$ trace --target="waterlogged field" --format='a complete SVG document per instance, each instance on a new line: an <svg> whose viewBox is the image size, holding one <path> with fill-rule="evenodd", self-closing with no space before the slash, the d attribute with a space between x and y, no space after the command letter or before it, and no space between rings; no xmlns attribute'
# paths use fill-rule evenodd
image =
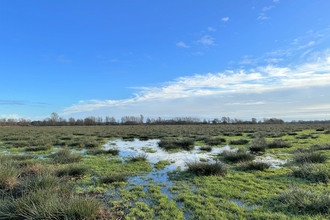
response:
<svg viewBox="0 0 330 220"><path fill-rule="evenodd" d="M330 190L328 186L330 175L330 134L328 125L286 125L154 125L79 127L0 127L0 219L330 219Z"/></svg>

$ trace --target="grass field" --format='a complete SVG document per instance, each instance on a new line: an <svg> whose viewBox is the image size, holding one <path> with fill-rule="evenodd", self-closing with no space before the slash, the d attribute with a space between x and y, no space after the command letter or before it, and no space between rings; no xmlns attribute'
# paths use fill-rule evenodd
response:
<svg viewBox="0 0 330 220"><path fill-rule="evenodd" d="M257 125L157 125L61 127L0 127L0 213L0 219L330 219L330 190L328 186L330 175L330 134L328 125L305 124Z"/></svg>

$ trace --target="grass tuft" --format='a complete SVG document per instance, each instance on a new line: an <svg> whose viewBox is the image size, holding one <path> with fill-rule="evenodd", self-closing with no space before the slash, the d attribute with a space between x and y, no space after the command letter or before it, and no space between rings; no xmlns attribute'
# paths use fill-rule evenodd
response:
<svg viewBox="0 0 330 220"><path fill-rule="evenodd" d="M224 151L220 154L223 156L224 160L230 162L234 163L244 161L251 161L255 159L255 156L245 151L246 150L239 149L239 150L235 152L233 151Z"/></svg>
<svg viewBox="0 0 330 220"><path fill-rule="evenodd" d="M244 139L238 139L234 140L230 140L230 143L228 144L235 145L244 145L250 142L248 141L250 140Z"/></svg>
<svg viewBox="0 0 330 220"><path fill-rule="evenodd" d="M295 162L300 164L309 163L323 163L327 161L328 160L328 156L320 153L317 153L312 150L306 150L298 149L295 153L293 158Z"/></svg>
<svg viewBox="0 0 330 220"><path fill-rule="evenodd" d="M210 146L201 146L200 149L201 151L205 151L210 152L212 151L212 147Z"/></svg>
<svg viewBox="0 0 330 220"><path fill-rule="evenodd" d="M63 168L56 170L56 174L58 177L67 176L76 177L80 177L84 175L88 172L88 168L84 166L82 166L78 164L71 164Z"/></svg>
<svg viewBox="0 0 330 220"><path fill-rule="evenodd" d="M329 193L323 192L315 192L311 190L304 190L297 187L292 187L289 191L283 193L279 196L278 200L287 211L297 214L330 214L330 197Z"/></svg>
<svg viewBox="0 0 330 220"><path fill-rule="evenodd" d="M251 161L247 162L242 162L239 164L240 168L241 169L245 171L254 170L264 171L265 170L269 168L270 168L270 164L266 162L258 161Z"/></svg>
<svg viewBox="0 0 330 220"><path fill-rule="evenodd" d="M57 152L51 155L50 157L52 158L53 162L53 163L57 163L64 164L77 162L81 161L83 155L75 153L77 154L72 154L68 148L64 148L62 149L61 149Z"/></svg>
<svg viewBox="0 0 330 220"><path fill-rule="evenodd" d="M273 141L267 144L267 147L270 148L289 148L292 146L289 143L281 139L274 139Z"/></svg>
<svg viewBox="0 0 330 220"><path fill-rule="evenodd" d="M143 162L147 160L148 155L145 153L141 153L133 156L129 156L128 159L132 162L140 162L144 161Z"/></svg>
<svg viewBox="0 0 330 220"><path fill-rule="evenodd" d="M128 175L123 173L120 173L116 174L108 174L104 176L103 175L100 179L100 183L107 184L113 183L116 182L126 182L128 178L127 176Z"/></svg>
<svg viewBox="0 0 330 220"><path fill-rule="evenodd" d="M204 162L200 162L194 161L196 162L186 162L186 166L188 167L187 171L196 175L201 176L212 176L210 175L219 176L225 176L227 172L227 169L224 163L218 161L214 162L210 162L206 163Z"/></svg>
<svg viewBox="0 0 330 220"><path fill-rule="evenodd" d="M327 167L323 166L315 166L317 165L306 163L308 164L304 164L298 167L291 168L292 172L292 175L295 177L305 179L314 183L321 182L325 183L325 184L329 183L330 175L329 169Z"/></svg>

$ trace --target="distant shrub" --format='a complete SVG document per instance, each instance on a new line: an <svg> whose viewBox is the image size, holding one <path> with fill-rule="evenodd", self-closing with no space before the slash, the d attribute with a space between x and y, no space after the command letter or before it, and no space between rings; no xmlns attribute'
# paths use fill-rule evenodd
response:
<svg viewBox="0 0 330 220"><path fill-rule="evenodd" d="M318 144L314 144L316 145L312 145L311 148L311 149L316 151L317 150L330 150L330 144L324 144L322 145Z"/></svg>
<svg viewBox="0 0 330 220"><path fill-rule="evenodd" d="M102 149L92 149L90 150L89 150L85 153L92 155L107 154L113 155L114 156L118 155L120 151L117 149L110 149L106 150Z"/></svg>
<svg viewBox="0 0 330 220"><path fill-rule="evenodd" d="M246 152L245 150L239 149L239 150L235 152L236 151L223 151L221 154L224 158L225 161L236 163L237 162L246 161L250 161L255 159L255 156L251 154Z"/></svg>
<svg viewBox="0 0 330 220"><path fill-rule="evenodd" d="M139 140L142 141L146 141L150 139L148 136L139 136Z"/></svg>
<svg viewBox="0 0 330 220"><path fill-rule="evenodd" d="M185 138L181 138L183 139L176 139L178 140L172 139L161 139L159 143L158 141L158 146L166 150L181 149L179 148L186 150L190 150L194 148L194 143L193 139Z"/></svg>
<svg viewBox="0 0 330 220"><path fill-rule="evenodd" d="M226 142L226 139L224 138L218 137L214 137L216 138L210 138L205 140L205 143L211 146L219 145Z"/></svg>
<svg viewBox="0 0 330 220"><path fill-rule="evenodd" d="M46 151L51 149L53 147L50 145L45 145L41 146L33 146L25 148L25 151Z"/></svg>
<svg viewBox="0 0 330 220"><path fill-rule="evenodd" d="M214 162L206 162L208 163L202 162L198 162L194 161L196 162L186 162L186 166L188 167L187 171L196 175L205 176L215 175L216 176L225 176L227 172L227 169L224 163L218 161Z"/></svg>
<svg viewBox="0 0 330 220"><path fill-rule="evenodd" d="M84 144L84 147L88 149L95 148L97 148L101 145L97 142L95 141L93 142L88 142Z"/></svg>
<svg viewBox="0 0 330 220"><path fill-rule="evenodd" d="M300 134L302 135L298 135L294 138L299 139L307 139L311 136L308 134Z"/></svg>
<svg viewBox="0 0 330 220"><path fill-rule="evenodd" d="M201 145L200 150L210 152L212 151L212 147L210 146L202 146Z"/></svg>
<svg viewBox="0 0 330 220"><path fill-rule="evenodd" d="M248 141L250 140L244 139L237 139L235 140L230 140L230 144L233 145L244 145L250 142Z"/></svg>
<svg viewBox="0 0 330 220"><path fill-rule="evenodd" d="M267 146L269 148L288 148L292 146L287 142L281 139L274 139L274 140L268 143Z"/></svg>
<svg viewBox="0 0 330 220"><path fill-rule="evenodd" d="M287 133L289 134L288 135L294 136L298 134L297 133L292 131L291 131Z"/></svg>
<svg viewBox="0 0 330 220"><path fill-rule="evenodd" d="M12 143L13 147L18 148L26 147L30 145L29 144L27 141L16 141L18 142L14 142L13 145Z"/></svg>

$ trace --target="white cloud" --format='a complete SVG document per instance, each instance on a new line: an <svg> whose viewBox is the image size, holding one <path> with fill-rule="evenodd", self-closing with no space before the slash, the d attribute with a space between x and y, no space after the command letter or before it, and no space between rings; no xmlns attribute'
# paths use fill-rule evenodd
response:
<svg viewBox="0 0 330 220"><path fill-rule="evenodd" d="M266 58L265 61L269 63L277 63L283 61L283 59L281 58Z"/></svg>
<svg viewBox="0 0 330 220"><path fill-rule="evenodd" d="M267 17L265 13L260 13L257 19L258 20L265 20L270 19L268 16Z"/></svg>
<svg viewBox="0 0 330 220"><path fill-rule="evenodd" d="M274 3L279 3L279 0L273 0Z"/></svg>
<svg viewBox="0 0 330 220"><path fill-rule="evenodd" d="M225 22L229 21L229 17L225 17L221 19L224 23Z"/></svg>
<svg viewBox="0 0 330 220"><path fill-rule="evenodd" d="M210 46L215 45L214 42L214 38L208 35L203 36L200 40L197 41L197 42L205 46Z"/></svg>
<svg viewBox="0 0 330 220"><path fill-rule="evenodd" d="M71 60L66 58L65 55L62 54L57 57L57 61L63 63L68 63L73 62Z"/></svg>
<svg viewBox="0 0 330 220"><path fill-rule="evenodd" d="M16 114L3 114L2 113L1 118L10 119L17 119L24 118Z"/></svg>
<svg viewBox="0 0 330 220"><path fill-rule="evenodd" d="M177 43L176 46L183 48L188 48L190 47L183 42L181 41Z"/></svg>
<svg viewBox="0 0 330 220"><path fill-rule="evenodd" d="M318 57L312 61L301 64L282 66L269 65L259 66L253 69L245 69L227 70L219 73L197 74L192 76L180 77L173 81L169 82L157 87L140 87L133 98L117 100L96 100L82 101L64 109L61 115L83 114L87 115L101 114L118 116L129 115L143 114L148 117L165 117L184 116L213 117L226 115L239 118L250 117L277 117L295 119L329 117L330 113L328 106L330 106L330 100L318 95L330 93L330 51L324 53L320 53Z"/></svg>
<svg viewBox="0 0 330 220"><path fill-rule="evenodd" d="M263 13L264 12L268 11L273 8L275 7L273 6L266 6L262 8Z"/></svg>
<svg viewBox="0 0 330 220"><path fill-rule="evenodd" d="M212 27L208 27L208 31L211 31L214 32L218 30Z"/></svg>

